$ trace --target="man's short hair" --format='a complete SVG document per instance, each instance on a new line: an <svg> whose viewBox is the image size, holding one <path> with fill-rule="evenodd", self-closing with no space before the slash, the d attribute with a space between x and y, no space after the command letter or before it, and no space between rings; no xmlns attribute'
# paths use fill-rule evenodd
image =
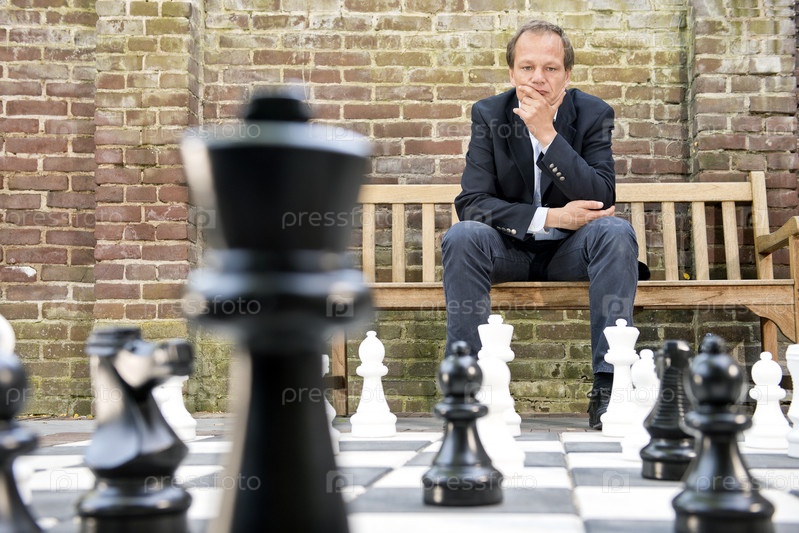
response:
<svg viewBox="0 0 799 533"><path fill-rule="evenodd" d="M552 23L546 21L533 19L527 22L522 25L508 43L506 53L506 59L509 67L513 68L515 57L515 46L520 36L527 32L538 33L542 33L549 32L558 35L562 40L564 51L564 66L567 71L572 70L574 63L574 51L569 39L562 28Z"/></svg>

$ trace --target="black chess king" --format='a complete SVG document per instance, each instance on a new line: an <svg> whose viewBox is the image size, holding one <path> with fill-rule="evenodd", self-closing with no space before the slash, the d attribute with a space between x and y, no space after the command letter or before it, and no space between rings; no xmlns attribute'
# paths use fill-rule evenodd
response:
<svg viewBox="0 0 799 533"><path fill-rule="evenodd" d="M356 320L370 316L372 310L361 272L351 268L347 251L359 188L369 163L370 144L354 132L310 122L306 103L286 93L254 98L240 127L189 133L180 147L194 202L213 216L214 226L205 228L211 249L204 254L204 266L190 275L186 311L199 324L228 329L238 340L242 352L235 358L231 389L238 408L230 472L240 482L224 495L221 513L210 529L217 533L261 531L301 531L305 533L340 533L348 530L345 505L333 482L341 476L337 473L321 392L323 383L318 366L327 334Z"/></svg>

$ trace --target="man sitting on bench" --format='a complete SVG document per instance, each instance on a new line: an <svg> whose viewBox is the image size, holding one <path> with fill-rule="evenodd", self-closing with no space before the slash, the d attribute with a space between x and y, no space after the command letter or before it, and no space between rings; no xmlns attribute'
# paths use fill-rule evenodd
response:
<svg viewBox="0 0 799 533"><path fill-rule="evenodd" d="M481 347L476 326L486 323L490 310L490 285L510 281L589 281L592 358L594 380L589 403L589 427L601 430L600 416L608 409L613 367L603 360L609 346L602 331L622 317L632 326L633 302L639 277L636 236L630 224L615 216L615 173L611 147L614 112L606 102L575 89L567 89L574 60L573 48L561 27L537 19L524 24L507 45L507 60L513 89L473 104L471 138L462 179L462 191L454 201L461 222L450 227L442 242L443 280L447 309L447 346L460 339L468 342L475 354Z"/></svg>

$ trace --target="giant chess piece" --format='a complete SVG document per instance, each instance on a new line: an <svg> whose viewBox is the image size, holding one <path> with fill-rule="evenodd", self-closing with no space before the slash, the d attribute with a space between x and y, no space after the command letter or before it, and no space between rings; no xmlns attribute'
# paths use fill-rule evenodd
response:
<svg viewBox="0 0 799 533"><path fill-rule="evenodd" d="M496 373L489 371L489 375L485 374L486 368L480 362L484 375L483 388L490 387L490 402L494 409L504 412L502 416L509 429L511 437L521 436L521 418L515 409L515 402L510 392L510 385L511 375L507 364L514 359L515 355L510 346L513 333L513 325L505 324L501 315L496 314L488 316L488 323L479 325L478 330L482 346L478 354L479 362L489 358L493 360L487 364L496 369Z"/></svg>
<svg viewBox="0 0 799 533"><path fill-rule="evenodd" d="M690 463L696 455L694 448L695 439L683 429L681 424L690 405L685 392L683 376L693 356L693 352L685 341L672 341L666 341L656 355L656 366L660 384L658 399L644 424L651 438L649 443L640 452L642 462L642 477L651 479L677 481L681 480Z"/></svg>
<svg viewBox="0 0 799 533"><path fill-rule="evenodd" d="M205 267L190 274L186 312L200 324L233 332L241 347L232 365L236 374L231 379L237 418L228 474L241 481L224 493L220 514L210 527L216 533L270 530L315 533L342 533L348 530L344 501L330 482L338 478L324 406L317 393L324 388L318 360L332 331L371 317L372 308L362 273L352 268L348 249L358 192L369 164L370 144L360 135L340 128L310 123L308 105L289 94L254 97L237 136L217 130L188 133L180 148L194 202L216 214L214 228L205 228L211 249L205 253Z"/></svg>
<svg viewBox="0 0 799 533"><path fill-rule="evenodd" d="M444 397L435 407L435 413L446 421L445 433L438 453L433 461L431 468L422 476L424 504L446 506L474 506L500 503L502 499L502 475L492 464L491 460L482 445L476 427L476 420L487 413L487 407L477 402L475 397L482 381L482 373L475 357L471 356L468 344L459 340L452 345L451 354L446 356L440 365L438 373L438 385Z"/></svg>
<svg viewBox="0 0 799 533"><path fill-rule="evenodd" d="M393 437L396 433L396 415L390 412L382 384L382 377L387 374L388 369L383 363L385 352L384 344L377 338L375 331L367 331L367 337L361 342L358 352L362 364L356 368L356 373L363 378L362 392L357 410L350 418L351 426L351 436L372 438L381 437Z"/></svg>
<svg viewBox="0 0 799 533"><path fill-rule="evenodd" d="M641 461L640 451L649 441L649 435L644 426L644 422L654 406L657 398L659 385L654 360L654 353L647 348L640 351L640 358L632 365L630 373L634 388L633 393L633 402L635 407L632 417L629 430L622 440L621 445L624 459L634 461Z"/></svg>
<svg viewBox="0 0 799 533"><path fill-rule="evenodd" d="M333 405L328 401L327 397L323 395L323 399L332 446L335 455L336 454L340 453L340 431L334 427L333 423L337 414ZM328 354L322 354L322 375L323 377L330 372L330 359Z"/></svg>
<svg viewBox="0 0 799 533"><path fill-rule="evenodd" d="M615 326L605 327L604 332L609 348L604 357L605 361L614 367L611 395L607 410L601 417L603 435L610 437L623 437L631 430L631 423L635 416L636 409L633 397L633 386L631 376L631 366L640 358L635 350L635 344L639 334L639 329L632 327L628 327L625 319L618 319Z"/></svg>
<svg viewBox="0 0 799 533"><path fill-rule="evenodd" d="M174 482L174 473L189 450L165 420L152 394L152 389L173 375L188 375L192 372L193 354L190 344L180 340L152 343L142 340L140 328L120 327L94 330L87 341L86 352L90 356L97 426L83 460L94 473L96 480L95 487L81 497L77 506L83 533L112 533L145 531L149 533L188 533L187 512L191 502L190 494Z"/></svg>
<svg viewBox="0 0 799 533"><path fill-rule="evenodd" d="M520 479L524 466L525 454L513 437L510 426L506 423L505 414L508 409L515 413L509 390L510 374L507 364L499 355L498 351L492 350L492 343L486 345L485 339L495 333L492 329L502 331L502 317L498 315L491 315L488 320L488 324L481 324L478 329L484 347L478 352L478 361L483 377L481 387L477 394L476 398L488 408L488 414L477 419L477 428L480 440L496 468L500 470L506 480Z"/></svg>
<svg viewBox="0 0 799 533"><path fill-rule="evenodd" d="M787 455L791 457L799 458L799 388L796 383L799 383L799 344L791 344L786 351L786 359L789 372L792 378L793 387L791 404L788 411L788 415L793 425L792 429L787 436L788 448Z"/></svg>
<svg viewBox="0 0 799 533"><path fill-rule="evenodd" d="M748 471L737 442L740 432L750 426L751 420L738 407L744 388L744 376L740 367L730 355L724 353L723 340L709 334L701 343L700 352L691 364L690 373L686 376L687 392L696 408L686 414L685 425L698 435L698 455L685 476L685 488L672 502L676 512L675 529L676 533L773 533L773 526L771 520L775 507L759 493Z"/></svg>
<svg viewBox="0 0 799 533"><path fill-rule="evenodd" d="M14 475L14 461L18 456L29 453L36 448L37 438L35 434L19 425L15 417L23 407L28 392L26 375L20 360L15 354L15 335L11 326L4 317L0 315L0 399L0 445L0 533L39 533L41 530L23 502Z"/></svg>
<svg viewBox="0 0 799 533"><path fill-rule="evenodd" d="M750 428L744 431L744 442L747 447L764 449L787 450L788 443L787 438L791 426L782 411L780 402L786 395L786 391L779 386L782 376L782 370L779 364L772 360L771 352L762 352L760 360L753 365L751 371L752 379L755 385L749 392L750 397L756 401L756 406L752 418L752 424Z"/></svg>
<svg viewBox="0 0 799 533"><path fill-rule="evenodd" d="M157 387L153 390L153 394L158 405L165 419L177 434L185 443L194 440L197 436L196 432L197 422L188 411L185 406L183 395L183 385L188 380L189 376L173 376Z"/></svg>

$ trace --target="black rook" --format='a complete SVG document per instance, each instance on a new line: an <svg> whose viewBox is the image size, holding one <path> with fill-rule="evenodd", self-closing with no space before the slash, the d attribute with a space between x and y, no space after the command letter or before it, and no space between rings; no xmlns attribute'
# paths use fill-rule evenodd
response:
<svg viewBox="0 0 799 533"><path fill-rule="evenodd" d="M660 383L659 395L655 405L643 424L651 436L650 443L639 452L642 459L642 477L651 479L676 481L681 480L691 461L697 455L694 449L695 441L693 436L685 432L681 424L689 407L689 401L685 393L683 376L693 356L693 352L685 341L666 341L656 355L656 367Z"/></svg>

